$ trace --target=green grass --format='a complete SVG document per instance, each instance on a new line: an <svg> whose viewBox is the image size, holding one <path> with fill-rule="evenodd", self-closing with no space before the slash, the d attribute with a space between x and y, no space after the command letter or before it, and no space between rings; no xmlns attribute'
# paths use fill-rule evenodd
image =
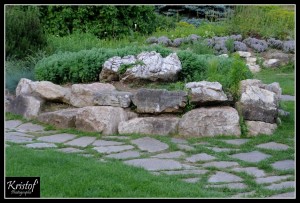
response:
<svg viewBox="0 0 300 203"><path fill-rule="evenodd" d="M224 193L212 190L208 190L201 188L197 185L182 182L175 177L158 177L150 174L146 171L142 169L125 165L117 161L112 161L104 163L100 162L95 159L82 157L75 155L62 153L51 150L43 150L43 151L28 149L18 146L11 146L6 149L6 176L39 176L41 179L41 197L224 197Z"/></svg>
<svg viewBox="0 0 300 203"><path fill-rule="evenodd" d="M292 68L286 68L286 65L285 67L281 67L276 69L263 69L259 72L255 74L254 73L254 78L261 80L262 80L262 82L267 84L275 82L277 82L279 83L281 88L282 88L282 94L295 95L295 70Z"/></svg>

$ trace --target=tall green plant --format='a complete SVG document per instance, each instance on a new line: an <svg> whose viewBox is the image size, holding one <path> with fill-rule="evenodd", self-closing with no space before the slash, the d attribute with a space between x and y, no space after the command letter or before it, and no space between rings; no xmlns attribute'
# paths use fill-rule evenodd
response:
<svg viewBox="0 0 300 203"><path fill-rule="evenodd" d="M46 38L43 32L42 26L39 19L39 12L36 6L14 6L10 5L6 6L5 15L5 45L6 57L13 57L18 59L23 58L43 48L46 44Z"/></svg>

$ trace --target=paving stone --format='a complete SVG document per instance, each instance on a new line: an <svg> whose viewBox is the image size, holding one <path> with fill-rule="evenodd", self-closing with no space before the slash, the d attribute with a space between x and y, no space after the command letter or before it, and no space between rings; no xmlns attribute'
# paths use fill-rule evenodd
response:
<svg viewBox="0 0 300 203"><path fill-rule="evenodd" d="M295 186L295 182L293 181L285 181L287 182L282 182L277 184L273 184L266 187L265 188L272 190L280 190L286 188L294 188Z"/></svg>
<svg viewBox="0 0 300 203"><path fill-rule="evenodd" d="M213 185L207 185L207 187L219 188L223 188L238 189L244 189L248 187L243 183L226 183L228 184Z"/></svg>
<svg viewBox="0 0 300 203"><path fill-rule="evenodd" d="M222 140L222 141L227 143L230 144L237 145L241 145L249 141L249 139L232 139L230 140Z"/></svg>
<svg viewBox="0 0 300 203"><path fill-rule="evenodd" d="M31 148L39 149L40 148L53 148L57 147L55 144L51 143L34 143L30 144L27 144L26 147Z"/></svg>
<svg viewBox="0 0 300 203"><path fill-rule="evenodd" d="M54 143L63 143L67 141L75 138L77 136L72 134L62 133L64 134L58 134L47 136L40 137L36 140L47 142Z"/></svg>
<svg viewBox="0 0 300 203"><path fill-rule="evenodd" d="M270 198L295 198L296 196L295 192L286 192L288 193L283 193L274 195L269 197Z"/></svg>
<svg viewBox="0 0 300 203"><path fill-rule="evenodd" d="M259 169L256 167L247 167L245 168L235 168L231 169L232 171L239 172L244 172L250 175L252 175L258 178L259 177L264 177L266 175L264 171Z"/></svg>
<svg viewBox="0 0 300 203"><path fill-rule="evenodd" d="M295 101L295 96L289 95L281 95L280 100L285 101Z"/></svg>
<svg viewBox="0 0 300 203"><path fill-rule="evenodd" d="M162 151L169 148L170 147L166 144L158 140L148 137L142 137L144 138L134 139L136 140L131 140L131 144L132 143L137 145L139 149L144 150L142 151L155 152Z"/></svg>
<svg viewBox="0 0 300 203"><path fill-rule="evenodd" d="M216 152L227 152L233 150L238 150L236 149L223 148L215 147L205 147L212 150Z"/></svg>
<svg viewBox="0 0 300 203"><path fill-rule="evenodd" d="M208 172L208 170L199 169L197 170L186 170L170 171L162 171L162 173L169 175L179 175L194 174L204 174Z"/></svg>
<svg viewBox="0 0 300 203"><path fill-rule="evenodd" d="M22 121L16 120L8 120L10 121L5 121L5 128L11 129L15 128L23 123Z"/></svg>
<svg viewBox="0 0 300 203"><path fill-rule="evenodd" d="M6 135L5 138L5 140L10 142L17 143L28 143L33 142L32 138L22 136L10 135Z"/></svg>
<svg viewBox="0 0 300 203"><path fill-rule="evenodd" d="M20 131L21 132L32 132L43 131L44 129L44 127L43 126L31 123L25 123L21 125L16 128L16 130Z"/></svg>
<svg viewBox="0 0 300 203"><path fill-rule="evenodd" d="M219 171L217 173L211 176L208 180L209 183L213 183L228 182L240 182L244 180L238 176L228 173Z"/></svg>
<svg viewBox="0 0 300 203"><path fill-rule="evenodd" d="M205 153L199 153L201 154L196 154L191 156L185 159L188 161L191 162L195 163L193 162L204 161L209 161L214 160L217 158L215 157Z"/></svg>
<svg viewBox="0 0 300 203"><path fill-rule="evenodd" d="M191 165L186 164L182 164L183 169L186 169L190 170L194 169L198 169L199 168Z"/></svg>
<svg viewBox="0 0 300 203"><path fill-rule="evenodd" d="M150 158L147 158L143 159L136 159L125 161L124 162L124 163L138 167L141 167L145 169L150 171L169 170L181 169L182 167L182 165L177 161L176 161L169 159L164 159Z"/></svg>
<svg viewBox="0 0 300 203"><path fill-rule="evenodd" d="M106 157L110 158L121 159L136 158L140 156L140 153L137 151L127 151L123 152L114 154L107 155Z"/></svg>
<svg viewBox="0 0 300 203"><path fill-rule="evenodd" d="M272 163L274 164L271 164L273 168L277 169L278 170L287 170L294 169L295 167L295 161L293 160L281 160L283 161L279 161Z"/></svg>
<svg viewBox="0 0 300 203"><path fill-rule="evenodd" d="M177 144L177 147L182 150L188 151L192 151L196 149L195 148L187 145L181 144Z"/></svg>
<svg viewBox="0 0 300 203"><path fill-rule="evenodd" d="M234 158L245 161L246 162L256 163L268 158L272 156L265 154L258 151L251 151L253 152L242 153L231 155L232 158Z"/></svg>
<svg viewBox="0 0 300 203"><path fill-rule="evenodd" d="M188 144L188 142L186 140L177 138L171 138L171 142L178 144Z"/></svg>
<svg viewBox="0 0 300 203"><path fill-rule="evenodd" d="M96 137L91 137L85 136L87 137L81 137L73 140L66 143L64 144L68 145L81 147L85 147L92 143L96 140Z"/></svg>
<svg viewBox="0 0 300 203"><path fill-rule="evenodd" d="M159 158L168 158L166 159L178 158L186 155L185 154L185 153L180 151L177 151L173 152L158 154L150 157Z"/></svg>
<svg viewBox="0 0 300 203"><path fill-rule="evenodd" d="M290 175L287 175L283 176L270 176L261 178L257 178L255 179L256 183L260 184L271 183L277 182L283 180L287 179L288 178L293 177Z"/></svg>
<svg viewBox="0 0 300 203"><path fill-rule="evenodd" d="M277 150L286 150L290 147L287 145L274 142L270 142L268 143L260 144L255 147L266 149Z"/></svg>
<svg viewBox="0 0 300 203"><path fill-rule="evenodd" d="M236 162L224 161L217 161L213 162L209 162L201 165L204 167L210 167L223 168L227 168L235 166L239 166L240 165Z"/></svg>
<svg viewBox="0 0 300 203"><path fill-rule="evenodd" d="M230 197L232 198L240 198L249 196L255 194L255 191L249 191L251 192L239 193L233 196Z"/></svg>
<svg viewBox="0 0 300 203"><path fill-rule="evenodd" d="M199 181L201 179L199 178L189 178L185 179L182 179L182 181L190 183L195 183Z"/></svg>
<svg viewBox="0 0 300 203"><path fill-rule="evenodd" d="M96 146L109 146L118 145L122 145L125 143L113 141L98 140L97 140L91 145Z"/></svg>
<svg viewBox="0 0 300 203"><path fill-rule="evenodd" d="M192 144L195 146L200 145L210 145L210 143L208 142L198 142L200 143L196 143Z"/></svg>
<svg viewBox="0 0 300 203"><path fill-rule="evenodd" d="M130 137L124 136L103 136L102 139L113 139L126 140L130 139Z"/></svg>
<svg viewBox="0 0 300 203"><path fill-rule="evenodd" d="M35 136L24 133L18 132L7 132L6 131L5 136L18 136L25 137L29 137L33 138Z"/></svg>
<svg viewBox="0 0 300 203"><path fill-rule="evenodd" d="M63 148L56 150L59 151L67 153L80 153L85 151L83 150L82 150L75 148L69 147L67 148Z"/></svg>
<svg viewBox="0 0 300 203"><path fill-rule="evenodd" d="M120 146L106 146L94 147L93 149L100 153L106 154L115 153L127 150L132 149L135 147L131 145L122 145Z"/></svg>

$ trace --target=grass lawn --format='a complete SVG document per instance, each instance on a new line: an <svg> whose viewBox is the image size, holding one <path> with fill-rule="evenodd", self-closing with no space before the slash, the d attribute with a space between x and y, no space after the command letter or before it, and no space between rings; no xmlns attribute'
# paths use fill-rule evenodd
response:
<svg viewBox="0 0 300 203"><path fill-rule="evenodd" d="M263 83L267 83L268 84L274 82L278 82L280 85L282 89L282 94L295 95L295 71L293 70L282 71L281 68L276 68L278 69L263 69L258 73L255 74L254 77L260 80L262 80Z"/></svg>

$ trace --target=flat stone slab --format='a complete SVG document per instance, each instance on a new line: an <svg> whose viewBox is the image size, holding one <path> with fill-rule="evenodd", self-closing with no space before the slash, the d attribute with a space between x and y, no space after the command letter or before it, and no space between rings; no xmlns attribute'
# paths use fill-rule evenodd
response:
<svg viewBox="0 0 300 203"><path fill-rule="evenodd" d="M217 161L213 162L209 162L201 165L204 167L210 167L223 168L227 168L237 166L238 166L240 165L236 162L224 161Z"/></svg>
<svg viewBox="0 0 300 203"><path fill-rule="evenodd" d="M256 147L264 149L279 150L286 150L290 147L287 145L274 142L270 142L268 143L260 144L256 146Z"/></svg>
<svg viewBox="0 0 300 203"><path fill-rule="evenodd" d="M28 143L33 142L32 139L32 138L22 136L10 135L6 135L5 138L5 140L10 142L17 143Z"/></svg>
<svg viewBox="0 0 300 203"><path fill-rule="evenodd" d="M284 180L291 177L291 175L286 175L284 176L273 176L265 177L257 178L255 179L256 183L261 184L272 183L277 182L283 180Z"/></svg>
<svg viewBox="0 0 300 203"><path fill-rule="evenodd" d="M119 152L127 150L132 149L135 147L131 145L122 145L120 146L106 146L94 147L93 149L100 153L107 154Z"/></svg>
<svg viewBox="0 0 300 203"><path fill-rule="evenodd" d="M249 191L251 192L239 193L235 195L231 196L231 198L238 198L245 197L255 194L255 191Z"/></svg>
<svg viewBox="0 0 300 203"><path fill-rule="evenodd" d="M18 136L25 137L29 137L33 138L35 136L24 133L18 132L5 132L5 136Z"/></svg>
<svg viewBox="0 0 300 203"><path fill-rule="evenodd" d="M184 144L177 144L177 147L182 150L188 151L192 151L196 149L195 148Z"/></svg>
<svg viewBox="0 0 300 203"><path fill-rule="evenodd" d="M240 182L244 180L238 176L228 173L219 171L217 172L215 173L217 174L212 175L208 180L209 183L215 183L228 182L226 183L235 182Z"/></svg>
<svg viewBox="0 0 300 203"><path fill-rule="evenodd" d="M204 161L209 161L214 160L217 158L215 157L205 153L199 153L201 154L196 154L191 156L185 159L188 161L191 162L195 163L193 162Z"/></svg>
<svg viewBox="0 0 300 203"><path fill-rule="evenodd" d="M186 140L177 138L171 138L171 142L178 144L188 144L188 142Z"/></svg>
<svg viewBox="0 0 300 203"><path fill-rule="evenodd" d="M111 146L118 145L122 145L125 143L113 141L99 140L97 140L91 145L96 146Z"/></svg>
<svg viewBox="0 0 300 203"><path fill-rule="evenodd" d="M199 175L204 174L208 172L208 170L197 169L195 170L186 170L170 171L162 171L162 173L169 175L184 175L191 174L195 174Z"/></svg>
<svg viewBox="0 0 300 203"><path fill-rule="evenodd" d="M157 158L161 158L165 159L164 158L168 159L177 158L184 156L185 156L185 153L180 151L177 151L173 152L158 154L150 157Z"/></svg>
<svg viewBox="0 0 300 203"><path fill-rule="evenodd" d="M16 130L20 131L21 132L32 132L43 131L44 129L44 127L43 126L31 123L25 123L21 125L16 128Z"/></svg>
<svg viewBox="0 0 300 203"><path fill-rule="evenodd" d="M134 139L136 140L131 140L131 144L132 143L138 146L138 148L144 151L153 152L163 151L164 150L169 148L170 147L166 144L158 140L148 137L142 137L144 138Z"/></svg>
<svg viewBox="0 0 300 203"><path fill-rule="evenodd" d="M87 137L81 137L73 140L66 143L64 144L68 145L81 147L85 147L92 143L96 140L96 137L89 137L85 136Z"/></svg>
<svg viewBox="0 0 300 203"><path fill-rule="evenodd" d="M140 156L140 153L137 151L127 151L123 152L114 154L107 155L106 157L110 158L121 159L136 158Z"/></svg>
<svg viewBox="0 0 300 203"><path fill-rule="evenodd" d="M242 153L231 155L232 158L234 158L247 162L256 163L268 158L272 156L265 154L258 151L251 151L253 152Z"/></svg>
<svg viewBox="0 0 300 203"><path fill-rule="evenodd" d="M5 121L5 128L11 129L15 128L23 123L22 121L16 120L8 120L10 121Z"/></svg>
<svg viewBox="0 0 300 203"><path fill-rule="evenodd" d="M284 161L279 161L275 162L272 164L271 164L273 168L277 169L278 170L290 170L295 168L295 161L293 160L282 160Z"/></svg>
<svg viewBox="0 0 300 203"><path fill-rule="evenodd" d="M280 100L285 101L295 101L295 96L289 95L281 95Z"/></svg>
<svg viewBox="0 0 300 203"><path fill-rule="evenodd" d="M248 188L246 187L248 186L243 183L226 183L228 184L213 185L207 185L207 187L219 188L223 188L238 189L243 189Z"/></svg>
<svg viewBox="0 0 300 203"><path fill-rule="evenodd" d="M176 161L169 159L164 159L150 158L146 158L144 159L136 159L125 161L123 162L125 163L132 166L141 167L149 171L170 170L174 170L183 168L182 167L182 165L177 161Z"/></svg>
<svg viewBox="0 0 300 203"><path fill-rule="evenodd" d="M130 137L124 136L103 136L102 139L113 139L126 140L130 139Z"/></svg>
<svg viewBox="0 0 300 203"><path fill-rule="evenodd" d="M42 148L56 148L57 146L55 144L51 143L34 143L30 144L27 144L26 147L31 148L37 149Z"/></svg>
<svg viewBox="0 0 300 203"><path fill-rule="evenodd" d="M230 140L223 140L221 141L225 142L229 144L236 145L241 145L249 141L249 139L232 139Z"/></svg>
<svg viewBox="0 0 300 203"><path fill-rule="evenodd" d="M82 150L75 148L69 147L67 148L63 148L56 150L59 151L67 153L80 153L85 151L83 150Z"/></svg>
<svg viewBox="0 0 300 203"><path fill-rule="evenodd" d="M283 193L274 195L269 197L270 198L295 198L296 197L296 193L294 192L286 192L288 193Z"/></svg>
<svg viewBox="0 0 300 203"><path fill-rule="evenodd" d="M182 179L182 181L190 183L195 183L199 181L201 179L199 178L189 178L185 179Z"/></svg>
<svg viewBox="0 0 300 203"><path fill-rule="evenodd" d="M58 134L47 136L40 137L36 140L47 142L54 143L63 143L67 141L75 138L77 136L72 134L62 133L64 134Z"/></svg>
<svg viewBox="0 0 300 203"><path fill-rule="evenodd" d="M264 177L266 175L264 171L259 169L256 167L247 167L245 168L233 168L230 170L237 172L244 172L248 174L258 178L260 177Z"/></svg>
<svg viewBox="0 0 300 203"><path fill-rule="evenodd" d="M225 148L213 147L205 147L212 150L216 152L227 152L233 150L238 150L236 149Z"/></svg>
<svg viewBox="0 0 300 203"><path fill-rule="evenodd" d="M289 181L285 182L282 182L277 184L273 184L266 187L265 187L266 189L275 190L280 190L286 188L294 188L295 186L295 182L293 181Z"/></svg>

